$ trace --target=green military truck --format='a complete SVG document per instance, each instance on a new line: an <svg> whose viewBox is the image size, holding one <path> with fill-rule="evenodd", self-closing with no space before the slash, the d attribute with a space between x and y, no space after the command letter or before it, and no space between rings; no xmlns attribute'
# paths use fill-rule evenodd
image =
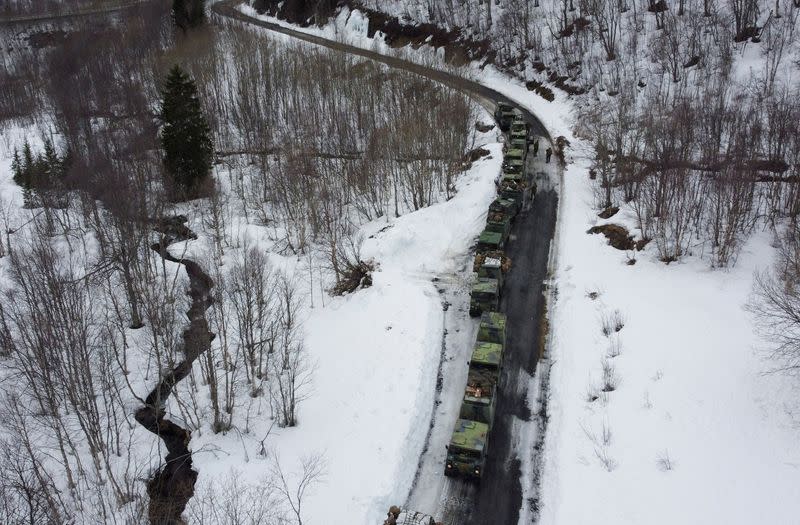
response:
<svg viewBox="0 0 800 525"><path fill-rule="evenodd" d="M493 279L497 280L501 289L503 283L505 271L504 264L506 258L503 256L501 252L492 252L495 254L500 253L500 255L488 256L484 256L482 261L478 265L477 273L479 279Z"/></svg>
<svg viewBox="0 0 800 525"><path fill-rule="evenodd" d="M492 231L485 229L480 235L478 239L477 250L478 253L502 250L506 241L501 233Z"/></svg>
<svg viewBox="0 0 800 525"><path fill-rule="evenodd" d="M502 287L505 275L509 270L511 266L511 260L501 251L490 251L476 254L473 264L473 271L478 274L478 278L491 279L496 279L500 283L500 287Z"/></svg>
<svg viewBox="0 0 800 525"><path fill-rule="evenodd" d="M445 476L462 476L475 479L481 479L488 445L489 424L465 419L458 419L451 437L447 450L445 469Z"/></svg>
<svg viewBox="0 0 800 525"><path fill-rule="evenodd" d="M500 312L492 311L484 311L481 315L477 340L479 341L497 343L505 347L506 331L506 316Z"/></svg>
<svg viewBox="0 0 800 525"><path fill-rule="evenodd" d="M502 212L492 211L490 210L487 215L487 222L485 230L502 234L503 243L507 242L511 229L512 216Z"/></svg>
<svg viewBox="0 0 800 525"><path fill-rule="evenodd" d="M512 121L510 127L510 135L512 139L521 136L523 133L525 138L527 142L528 137L529 129L527 122L524 119L521 114L517 114L515 118Z"/></svg>
<svg viewBox="0 0 800 525"><path fill-rule="evenodd" d="M517 206L521 208L525 199L528 186L525 176L521 173L516 173L504 172L500 180L499 187L499 192L501 197L508 200L512 200Z"/></svg>
<svg viewBox="0 0 800 525"><path fill-rule="evenodd" d="M523 151L523 157L527 157L528 143L525 139L517 137L518 138L511 138L509 142L509 149L519 149Z"/></svg>
<svg viewBox="0 0 800 525"><path fill-rule="evenodd" d="M476 317L487 311L495 311L499 308L500 288L500 283L497 279L485 278L479 278L477 282L472 286L470 300L470 306L469 313L471 317Z"/></svg>
<svg viewBox="0 0 800 525"><path fill-rule="evenodd" d="M495 110L494 115L500 129L505 132L508 131L513 121L518 115L518 111L511 105L503 103L498 103Z"/></svg>
<svg viewBox="0 0 800 525"><path fill-rule="evenodd" d="M490 205L489 209L489 213L496 212L500 212L508 215L512 217L512 221L514 217L515 217L519 210L519 205L514 200L501 197L497 197Z"/></svg>
<svg viewBox="0 0 800 525"><path fill-rule="evenodd" d="M517 174L523 174L525 166L525 162L521 158L505 156L502 163L502 169L504 173Z"/></svg>
<svg viewBox="0 0 800 525"><path fill-rule="evenodd" d="M503 346L498 343L476 341L473 351L468 373L467 385L460 412L460 418L486 423L491 428L494 415L496 391L499 383L503 354Z"/></svg>

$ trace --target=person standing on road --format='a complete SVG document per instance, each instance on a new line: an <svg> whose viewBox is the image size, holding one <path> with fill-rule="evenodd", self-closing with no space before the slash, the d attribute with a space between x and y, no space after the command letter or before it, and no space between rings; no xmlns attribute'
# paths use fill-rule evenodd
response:
<svg viewBox="0 0 800 525"><path fill-rule="evenodd" d="M537 137L534 141L533 148L533 155L536 156L538 155L539 144L539 140Z"/></svg>
<svg viewBox="0 0 800 525"><path fill-rule="evenodd" d="M552 153L552 149L548 147L546 150L546 163L549 163L551 158Z"/></svg>

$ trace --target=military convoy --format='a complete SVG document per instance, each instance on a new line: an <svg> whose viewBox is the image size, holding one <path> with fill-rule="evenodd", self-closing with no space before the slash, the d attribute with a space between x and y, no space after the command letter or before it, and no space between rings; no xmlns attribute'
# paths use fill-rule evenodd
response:
<svg viewBox="0 0 800 525"><path fill-rule="evenodd" d="M502 165L503 172L498 182L498 196L489 207L486 225L478 240L473 267L477 277L471 291L469 314L481 318L469 365L466 387L459 415L447 449L445 475L480 480L482 476L493 422L506 342L506 316L498 311L505 275L511 267L511 260L503 253L510 234L512 222L527 200L535 191L535 187L528 178L524 170L529 142L529 132L527 124L517 110L505 104L498 104L494 114L500 128L510 134Z"/></svg>

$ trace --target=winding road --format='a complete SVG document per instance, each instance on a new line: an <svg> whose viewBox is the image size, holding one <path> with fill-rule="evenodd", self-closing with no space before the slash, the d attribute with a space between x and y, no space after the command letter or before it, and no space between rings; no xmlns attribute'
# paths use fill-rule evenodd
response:
<svg viewBox="0 0 800 525"><path fill-rule="evenodd" d="M497 404L496 419L490 438L490 454L481 483L476 485L463 481L445 479L442 465L426 464L428 451L432 457L438 457L436 450L444 444L429 442L421 460L419 471L438 471L436 482L445 493L439 500L444 503L434 510L446 525L518 525L523 493L520 456L534 454L534 450L520 450L520 442L527 442L519 433L527 426L518 424L535 418L528 405L528 389L537 368L546 315L546 286L551 241L555 232L558 204L557 186L561 176L556 165L542 163L542 154L528 162L527 171L537 182L539 190L517 218L513 227L507 252L514 264L504 286L501 308L508 316L507 342L503 377ZM248 16L236 9L241 0L225 0L212 5L212 11L216 14L331 49L383 63L391 67L408 71L459 90L475 99L491 111L498 102L510 103L520 108L533 133L552 143L552 138L545 127L536 116L496 90L457 75L300 31ZM412 505L414 500L415 487L410 498ZM525 505L536 505L531 500Z"/></svg>

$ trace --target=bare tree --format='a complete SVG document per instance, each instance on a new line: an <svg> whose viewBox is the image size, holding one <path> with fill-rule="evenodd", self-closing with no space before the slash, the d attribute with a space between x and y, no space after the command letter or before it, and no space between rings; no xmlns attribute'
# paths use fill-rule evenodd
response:
<svg viewBox="0 0 800 525"><path fill-rule="evenodd" d="M779 241L778 257L773 269L756 273L755 277L753 293L747 305L747 309L755 319L757 330L767 344L767 354L773 364L771 371L797 374L800 370L800 235L796 226L791 226Z"/></svg>
<svg viewBox="0 0 800 525"><path fill-rule="evenodd" d="M271 470L273 489L282 496L284 502L290 509L296 525L303 525L302 515L303 505L307 492L315 485L323 481L325 476L325 465L324 456L317 454L301 458L300 471L289 476L283 469L277 454L273 454Z"/></svg>

